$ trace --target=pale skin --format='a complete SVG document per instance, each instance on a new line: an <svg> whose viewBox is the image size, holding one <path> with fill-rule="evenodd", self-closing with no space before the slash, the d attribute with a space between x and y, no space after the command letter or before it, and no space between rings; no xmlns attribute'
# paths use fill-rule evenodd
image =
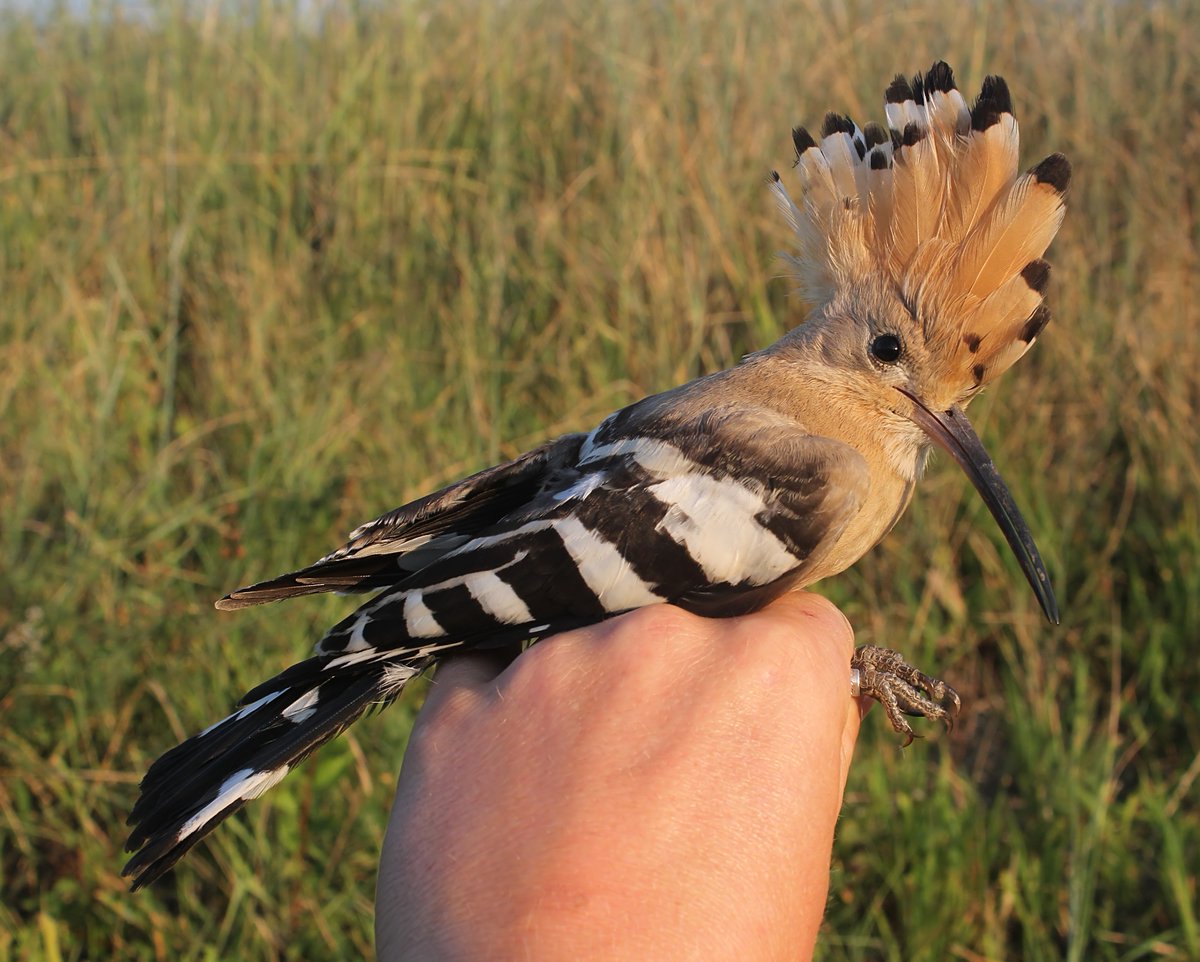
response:
<svg viewBox="0 0 1200 962"><path fill-rule="evenodd" d="M748 617L706 620L664 605L646 609L539 644L510 664L475 654L440 667L405 757L381 861L375 933L380 960L676 960L691 959L790 960L810 958L825 906L834 829L865 702L849 697L852 630L837 608L816 595L795 593Z"/></svg>

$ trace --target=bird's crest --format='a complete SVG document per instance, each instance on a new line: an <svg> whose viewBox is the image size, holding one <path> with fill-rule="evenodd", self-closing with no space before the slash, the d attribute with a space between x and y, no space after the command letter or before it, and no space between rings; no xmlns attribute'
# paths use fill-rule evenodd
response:
<svg viewBox="0 0 1200 962"><path fill-rule="evenodd" d="M1051 317L1042 301L1050 266L1041 258L1061 224L1071 165L1061 154L1053 154L1026 172L1018 173L1019 135L1008 88L1002 77L988 76L974 105L969 107L956 87L950 66L938 61L924 76L896 77L885 93L886 128L874 122L861 129L846 115L827 114L818 140L802 127L792 131L804 200L795 204L776 173L771 186L798 239L798 252L788 257L809 302L820 308L838 293L870 277L890 280L922 328L925 341L942 366L941 374L967 398L1001 373L1026 351Z"/></svg>

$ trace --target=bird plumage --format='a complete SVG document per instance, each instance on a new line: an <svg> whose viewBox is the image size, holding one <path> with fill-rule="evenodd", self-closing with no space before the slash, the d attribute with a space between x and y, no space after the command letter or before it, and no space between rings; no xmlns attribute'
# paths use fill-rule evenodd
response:
<svg viewBox="0 0 1200 962"><path fill-rule="evenodd" d="M236 712L168 752L150 767L131 817L129 873L138 887L160 876L228 815L278 782L300 761L373 707L394 700L407 681L456 651L487 647L510 648L648 604L671 603L703 615L728 616L754 611L782 593L843 570L880 540L907 506L933 438L946 446L974 476L1036 587L1045 574L1004 487L957 408L1020 356L1046 323L1044 252L1061 220L1066 163L1053 157L1024 175L1016 175L1016 126L1004 82L989 78L974 109L967 107L944 63L920 78L892 82L885 109L890 131L831 113L818 141L800 127L793 133L804 197L797 206L776 175L772 185L799 244L792 263L813 310L809 321L737 366L618 410L590 433L567 435L400 508L354 530L346 544L304 569L235 591L217 604L226 610L326 591L375 594L322 638L313 655L246 694Z"/></svg>
<svg viewBox="0 0 1200 962"><path fill-rule="evenodd" d="M914 317L921 319L924 341L939 354L939 376L966 400L996 378L1027 350L1045 322L1033 330L1026 324L1042 305L1045 272L1034 285L1022 273L1043 255L1061 225L1070 167L1062 155L1052 155L1024 174L1018 173L1019 134L1008 89L1002 78L988 77L973 108L968 108L947 65L937 64L926 74L909 80L897 75L885 94L889 139L869 148L851 118L829 114L819 142L801 127L792 132L804 199L797 205L777 174L770 185L798 239L798 250L789 257L806 299L818 309L846 291L883 277L900 290Z"/></svg>

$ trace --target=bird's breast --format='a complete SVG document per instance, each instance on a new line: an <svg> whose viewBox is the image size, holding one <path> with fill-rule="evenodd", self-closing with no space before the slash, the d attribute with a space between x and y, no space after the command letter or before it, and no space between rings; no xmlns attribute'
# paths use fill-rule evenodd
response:
<svg viewBox="0 0 1200 962"><path fill-rule="evenodd" d="M889 472L873 472L868 495L858 513L852 518L831 550L814 565L804 580L805 586L849 568L877 544L894 526L910 503L916 484L915 479L906 479Z"/></svg>

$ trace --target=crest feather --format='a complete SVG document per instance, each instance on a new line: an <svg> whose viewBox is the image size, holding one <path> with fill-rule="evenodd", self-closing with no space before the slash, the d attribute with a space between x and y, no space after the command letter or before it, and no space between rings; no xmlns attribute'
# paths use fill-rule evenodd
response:
<svg viewBox="0 0 1200 962"><path fill-rule="evenodd" d="M947 64L938 61L925 75L896 76L885 92L886 131L874 123L861 130L847 115L827 114L819 141L801 127L794 132L803 202L794 203L776 174L772 186L798 241L798 251L790 259L808 300L819 309L844 287L866 279L890 281L915 308L927 339L945 353L947 378L961 382L967 396L991 380L1024 353L1050 317L1042 303L1048 267L1041 258L1061 225L1071 165L1057 153L1023 174L1018 173L1019 131L1008 86L1001 77L987 76L974 105L968 107Z"/></svg>
<svg viewBox="0 0 1200 962"><path fill-rule="evenodd" d="M981 298L996 290L1036 258L1040 258L1057 232L1065 212L1061 193L1055 185L1039 180L1036 168L1014 181L963 240L952 277L947 282L958 291Z"/></svg>

